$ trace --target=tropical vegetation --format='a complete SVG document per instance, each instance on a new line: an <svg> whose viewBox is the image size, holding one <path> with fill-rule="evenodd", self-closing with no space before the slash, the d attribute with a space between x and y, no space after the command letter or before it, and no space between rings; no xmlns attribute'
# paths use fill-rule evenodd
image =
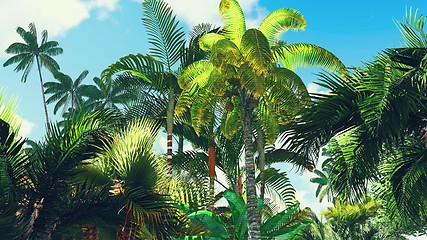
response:
<svg viewBox="0 0 427 240"><path fill-rule="evenodd" d="M20 123L14 98L8 99L4 90L0 90L0 239L316 239L405 239L404 235L425 234L427 213L426 184L426 117L427 35L424 30L426 18L410 9L404 21L396 23L403 39L403 47L386 49L373 60L348 70L333 53L317 45L306 43L288 43L282 40L282 34L289 30L303 30L307 23L302 14L295 9L281 8L269 14L257 28L247 29L242 9L237 0L221 0L218 8L224 25L218 28L206 23L194 26L188 35L164 0L143 0L143 22L151 47L147 53L133 53L114 61L90 84L83 83L89 72L85 70L74 79L61 71L53 57L63 52L57 41L48 41L48 32L43 30L39 44L35 23L30 23L28 31L20 27L16 30L24 42L12 43L5 52L14 55L2 65L17 64L14 71L23 72L21 80L25 82L34 62L37 64L46 118L46 134L42 140L32 140L20 137ZM318 215L308 207L301 209L291 177L276 164L286 162L301 171L312 171L315 176L310 181L318 186L314 195L321 201L328 200L332 205ZM309 94L303 80L293 70L304 67L321 67L324 72L318 74L319 82L329 93ZM49 122L47 104L54 104L53 114L62 109L59 122ZM167 135L166 153L158 153L158 141L163 129ZM53 81L43 82L41 67L45 67L52 73ZM327 158L320 165L317 160L321 152ZM192 149L184 150L184 143L192 144Z"/></svg>

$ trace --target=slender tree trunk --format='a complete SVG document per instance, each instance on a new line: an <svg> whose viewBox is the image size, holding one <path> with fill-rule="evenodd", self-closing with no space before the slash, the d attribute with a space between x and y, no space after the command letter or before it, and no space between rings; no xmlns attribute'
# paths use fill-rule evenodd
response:
<svg viewBox="0 0 427 240"><path fill-rule="evenodd" d="M254 152L253 151L253 135L252 130L253 110L251 105L250 98L244 90L242 91L243 115L243 130L244 134L245 156L246 178L246 184L247 206L248 230L249 240L256 240L260 239L260 217L258 211L257 196L255 182Z"/></svg>
<svg viewBox="0 0 427 240"><path fill-rule="evenodd" d="M174 107L174 91L173 87L170 87L169 92L168 100L167 113L167 120L166 118L167 124L167 149L168 169L170 176L172 173L172 152L173 154L172 147L172 139L173 127Z"/></svg>
<svg viewBox="0 0 427 240"><path fill-rule="evenodd" d="M209 210L213 212L215 200L215 191L214 187L215 179L215 171L216 161L215 148L212 142L210 141L209 140L208 155L208 159L209 177L209 181L210 179L209 186L209 195L210 199Z"/></svg>
<svg viewBox="0 0 427 240"><path fill-rule="evenodd" d="M260 179L260 197L263 201L264 200L265 190L265 148L264 150L265 144L264 133L261 127L257 130L258 134L257 143L257 148L259 155L259 159Z"/></svg>
<svg viewBox="0 0 427 240"><path fill-rule="evenodd" d="M43 81L42 77L41 68L41 63L38 55L36 55L36 58L39 75L41 87L42 96L44 108L46 121L47 127L47 132L49 135L51 131L50 126L49 118L48 113L46 101L44 91Z"/></svg>
<svg viewBox="0 0 427 240"><path fill-rule="evenodd" d="M56 228L58 223L57 220L55 220L50 217L48 217L47 209L43 207L43 205L48 206L50 205L50 201L47 200L43 202L46 199L42 199L39 203L39 201L34 204L34 208L33 212L31 216L31 220L30 227L32 228L32 232L30 238L28 239L41 240L48 240L52 239L52 234Z"/></svg>

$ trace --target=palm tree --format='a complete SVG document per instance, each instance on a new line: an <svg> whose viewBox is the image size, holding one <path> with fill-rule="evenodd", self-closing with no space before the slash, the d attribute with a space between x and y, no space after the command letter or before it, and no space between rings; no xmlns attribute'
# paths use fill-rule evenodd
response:
<svg viewBox="0 0 427 240"><path fill-rule="evenodd" d="M167 189L163 186L170 180L166 170L167 168L167 163L166 159L156 156L153 151L154 144L159 133L160 125L153 121L139 119L130 123L122 130L117 132L111 139L111 143L104 147L102 153L98 155L98 159L94 164L96 169L102 173L105 177L112 179L114 184L110 189L110 193L123 205L121 207L126 217L122 220L120 233L127 236L142 239L164 239L175 234L176 227L178 226L174 208L167 194Z"/></svg>
<svg viewBox="0 0 427 240"><path fill-rule="evenodd" d="M184 45L184 33L168 5L164 1L146 0L142 4L144 8L144 14L143 23L147 30L149 41L152 45L149 50L149 55L145 56L140 54L127 56L122 58L116 63L111 65L103 71L101 79L110 79L114 74L122 72L128 72L139 78L141 85L148 88L155 98L164 100L165 104L166 114L167 148L167 155L170 163L170 167L169 171L171 172L172 152L172 138L174 118L175 98L180 91L177 81L176 75L172 69L175 64L180 60L181 55L181 51Z"/></svg>
<svg viewBox="0 0 427 240"><path fill-rule="evenodd" d="M3 65L5 67L17 63L17 65L14 70L17 72L23 71L21 81L26 82L29 73L34 63L34 59L36 60L42 94L47 127L48 133L50 133L49 119L44 92L42 75L41 70L42 66L45 66L48 70L52 72L60 69L59 64L51 57L61 54L63 50L56 41L48 41L48 32L44 29L41 34L42 38L40 46L37 39L37 32L34 23L29 23L29 31L24 30L22 27L18 27L16 31L23 39L25 43L17 42L10 45L5 51L7 54L16 54L7 60Z"/></svg>
<svg viewBox="0 0 427 240"><path fill-rule="evenodd" d="M95 90L95 87L91 85L81 84L82 82L88 74L88 70L85 70L73 81L70 76L65 74L61 72L55 72L54 76L59 82L46 82L44 85L45 89L45 94L53 94L46 100L47 105L56 101L54 109L54 113L55 115L59 108L63 107L63 112L69 108L70 106L72 114L76 108L80 107L83 101L84 101L83 97L90 97Z"/></svg>
<svg viewBox="0 0 427 240"><path fill-rule="evenodd" d="M426 18L410 11L405 21L397 23L405 42L403 48L389 49L378 55L375 60L355 70L355 74L349 78L343 79L337 76L321 75L322 81L321 85L330 90L330 94L326 95L321 94L314 96L317 100L312 106L304 110L295 125L290 128L287 135L292 141L292 149L311 159L317 158L320 147L325 145L334 137L338 147L335 152L329 177L333 191L350 202L360 200L366 191L368 182L380 180L387 187L381 196L386 199L391 208L390 214L404 216L401 221L417 223L424 221L427 215L425 210L427 201L424 194L419 194L427 189L425 174L425 126L426 110L425 79L427 68L425 61L427 54L427 36L424 31L424 25Z"/></svg>
<svg viewBox="0 0 427 240"><path fill-rule="evenodd" d="M183 91L180 96L176 109L178 115L184 112L187 107L191 106L191 117L196 132L200 132L203 127L214 123L218 105L223 105L219 109L222 113L221 129L225 136L231 138L242 126L244 136L246 175L246 191L248 203L249 239L259 239L259 218L257 210L257 196L255 186L255 174L252 143L253 139L252 123L255 119L262 127L267 144L273 144L279 132L279 126L288 120L288 103L294 107L296 102L301 104L307 100L306 89L300 78L293 72L276 64L279 59L283 60L288 58L294 61L299 61L301 65L316 64L332 69L338 69L344 71L344 67L340 61L330 53L319 47L307 44L288 46L282 44L275 48L270 48L270 43L278 39L281 33L289 28L297 29L306 26L300 13L292 9L280 9L270 14L261 24L260 28L246 30L243 12L236 0L223 0L220 4L220 13L225 24L222 34L209 33L200 39L201 48L210 52L210 59L196 62L190 65L180 74L179 83ZM287 61L282 61L285 66Z"/></svg>
<svg viewBox="0 0 427 240"><path fill-rule="evenodd" d="M93 78L93 82L95 83L95 88L88 97L87 102L88 105L92 105L96 108L105 109L103 108L120 109L120 105L124 105L130 101L135 96L134 92L129 91L129 89L123 85L128 84L129 77L126 76L126 74L121 74L114 79L110 81L103 81L97 77Z"/></svg>

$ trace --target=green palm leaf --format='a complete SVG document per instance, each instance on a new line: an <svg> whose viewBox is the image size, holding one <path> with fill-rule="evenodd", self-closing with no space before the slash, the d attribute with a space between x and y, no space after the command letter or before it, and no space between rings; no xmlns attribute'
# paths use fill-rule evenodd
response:
<svg viewBox="0 0 427 240"><path fill-rule="evenodd" d="M274 168L270 167L265 170L265 184L267 192L273 197L278 197L279 202L283 203L286 206L290 206L294 204L295 200L295 194L296 190L295 190L285 172L281 172ZM255 180L259 183L260 179L260 175L259 174Z"/></svg>
<svg viewBox="0 0 427 240"><path fill-rule="evenodd" d="M271 68L273 59L272 60L272 55L270 50L270 46L267 39L262 32L256 29L249 29L244 34L241 41L240 50L245 59L254 70L257 75L265 74Z"/></svg>
<svg viewBox="0 0 427 240"><path fill-rule="evenodd" d="M261 98L260 100L259 98L258 109L257 107L258 118L262 125L264 130L265 136L265 140L268 146L269 145L273 145L279 133L279 124L278 117L274 108L273 104L267 100L263 98Z"/></svg>
<svg viewBox="0 0 427 240"><path fill-rule="evenodd" d="M227 38L224 35L216 33L208 33L201 37L199 41L199 46L202 50L207 51L211 51L213 46L219 41Z"/></svg>
<svg viewBox="0 0 427 240"><path fill-rule="evenodd" d="M242 10L240 6L236 0L223 0L220 2L219 11L224 25L223 28L223 35L239 47L243 36L246 30L246 25L244 15Z"/></svg>
<svg viewBox="0 0 427 240"><path fill-rule="evenodd" d="M247 207L241 196L231 191L227 190L228 191L224 192L223 196L228 202L232 215L234 227L234 234L237 238L238 239L242 239L246 235L248 227L247 211Z"/></svg>
<svg viewBox="0 0 427 240"><path fill-rule="evenodd" d="M427 179L425 173L427 170L427 166L425 162L426 157L425 144L421 139L409 138L404 146L401 147L402 155L398 157L391 162L386 164L384 167L390 169L390 184L392 187L392 193L396 202L398 210L402 215L410 218L415 221L420 221L419 216L425 216L427 213L423 207L427 201L422 193L427 186L426 185ZM414 204L414 202L420 202L420 204Z"/></svg>
<svg viewBox="0 0 427 240"><path fill-rule="evenodd" d="M24 214L17 214L18 212L22 213L19 202L25 193L25 188L30 188L31 186L24 180L28 174L27 171L29 164L28 156L21 151L24 141L15 136L14 129L7 123L4 120L0 119L0 237L5 238L11 238L26 237L27 230L29 222L24 219Z"/></svg>
<svg viewBox="0 0 427 240"><path fill-rule="evenodd" d="M171 8L162 0L161 1L151 0L147 0L143 1L144 13L143 23L147 30L147 33L149 37L149 42L153 45L150 49L150 54L154 57L159 59L169 72L172 66L180 59L180 52L185 42L184 37L185 35L181 27L178 26L179 23L173 15Z"/></svg>
<svg viewBox="0 0 427 240"><path fill-rule="evenodd" d="M293 204L293 205L289 207L285 210L280 213L277 214L270 218L264 223L263 223L261 227L261 231L267 233L276 229L281 226L284 222L288 220L293 213L298 209L300 204L298 202L297 204Z"/></svg>
<svg viewBox="0 0 427 240"><path fill-rule="evenodd" d="M284 67L293 70L300 68L309 67L319 67L329 71L334 72L340 74L346 74L347 72L346 68L340 60L333 54L327 50L323 48L313 44L301 43L295 43L278 47L275 51L276 58L280 59Z"/></svg>
<svg viewBox="0 0 427 240"><path fill-rule="evenodd" d="M101 73L101 79L105 80L110 79L116 74L123 72L135 73L138 72L140 73L138 77L139 77L151 84L154 84L162 89L163 82L162 84L163 65L152 57L148 55L136 54L137 55L131 54L130 55L120 58L120 60L113 64L112 64Z"/></svg>
<svg viewBox="0 0 427 240"><path fill-rule="evenodd" d="M427 37L424 31L424 26L427 18L421 15L417 17L417 9L414 13L411 8L410 8L406 15L404 22L397 21L396 24L399 30L404 41L403 44L405 47L414 48L427 48Z"/></svg>
<svg viewBox="0 0 427 240"><path fill-rule="evenodd" d="M230 68L236 68L240 66L242 62L242 55L239 49L236 44L235 45L232 41L225 39L224 40L220 40L213 46L210 60L214 66L220 69L225 72Z"/></svg>
<svg viewBox="0 0 427 240"><path fill-rule="evenodd" d="M265 35L269 42L273 46L278 41L279 41L282 33L291 29L296 31L299 30L304 30L306 25L306 21L300 12L294 9L286 8L283 8L276 10L269 14L261 23L258 29Z"/></svg>

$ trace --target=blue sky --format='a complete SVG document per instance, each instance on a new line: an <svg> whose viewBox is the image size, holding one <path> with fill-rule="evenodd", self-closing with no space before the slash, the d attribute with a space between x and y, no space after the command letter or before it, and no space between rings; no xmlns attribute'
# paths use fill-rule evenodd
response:
<svg viewBox="0 0 427 240"><path fill-rule="evenodd" d="M1 0L0 6L0 61L1 65L8 57L1 51L11 43L20 40L15 31L16 26L27 27L30 22L35 22L39 32L47 28L51 40L57 40L65 52L56 58L63 72L75 78L85 69L90 71L85 83L91 83L93 78L99 75L102 70L121 57L131 53L146 53L148 48L146 34L141 22L142 8L140 1L121 0ZM404 19L406 10L410 7L418 8L420 13L427 14L427 1L371 1L364 0L360 1L301 1L242 0L240 2L247 18L248 27L256 27L269 12L282 7L298 9L305 17L308 23L305 31L284 33L283 40L290 42L300 42L313 43L328 49L341 59L348 66L358 66L364 61L370 60L380 51L387 48L400 46L400 34L393 21ZM21 74L13 73L13 67L6 68L0 67L0 87L6 88L9 95L20 97L19 114L25 121L24 127L26 135L33 139L41 139L44 131L44 119L39 81L34 68L25 84L20 82ZM166 0L173 8L184 28L188 29L199 22L210 22L221 26L217 9L219 0ZM312 83L316 78L314 74L318 69L299 71L310 91L319 91ZM313 200L315 185L299 189L300 197ZM301 178L294 177L296 185L304 185L308 175ZM44 81L53 81L52 75L44 71ZM51 115L54 106L50 106Z"/></svg>
<svg viewBox="0 0 427 240"><path fill-rule="evenodd" d="M47 28L51 40L57 40L65 52L56 58L63 72L75 78L85 69L90 71L85 83L91 83L93 77L98 76L103 69L123 56L132 53L146 53L148 48L145 32L141 22L142 8L139 1L129 0L63 0L59 1L47 0L2 0L0 19L0 64L9 57L1 51L11 43L20 40L14 29L18 26L27 27L29 22L35 22L39 32ZM350 1L343 5L341 1L292 1L242 0L240 2L247 18L248 27L256 27L269 12L282 7L296 8L304 15L307 21L306 31L284 33L283 39L289 42L302 42L313 43L328 49L341 59L347 66L358 66L363 61L371 60L376 53L386 48L399 46L400 36L393 20L403 20L408 7L419 8L420 13L427 12L427 1ZM43 109L41 103L40 88L35 68L25 84L20 82L20 74L13 73L13 67L4 68L0 66L0 86L7 88L9 94L17 96L21 99L19 107L21 116L26 120L25 131L30 138L40 139L44 131ZM219 0L168 0L186 30L199 22L211 22L220 26L220 22L217 7ZM298 71L308 85L309 90L318 90L311 82L317 80L314 74L318 69ZM53 81L52 75L44 71L44 81Z"/></svg>

